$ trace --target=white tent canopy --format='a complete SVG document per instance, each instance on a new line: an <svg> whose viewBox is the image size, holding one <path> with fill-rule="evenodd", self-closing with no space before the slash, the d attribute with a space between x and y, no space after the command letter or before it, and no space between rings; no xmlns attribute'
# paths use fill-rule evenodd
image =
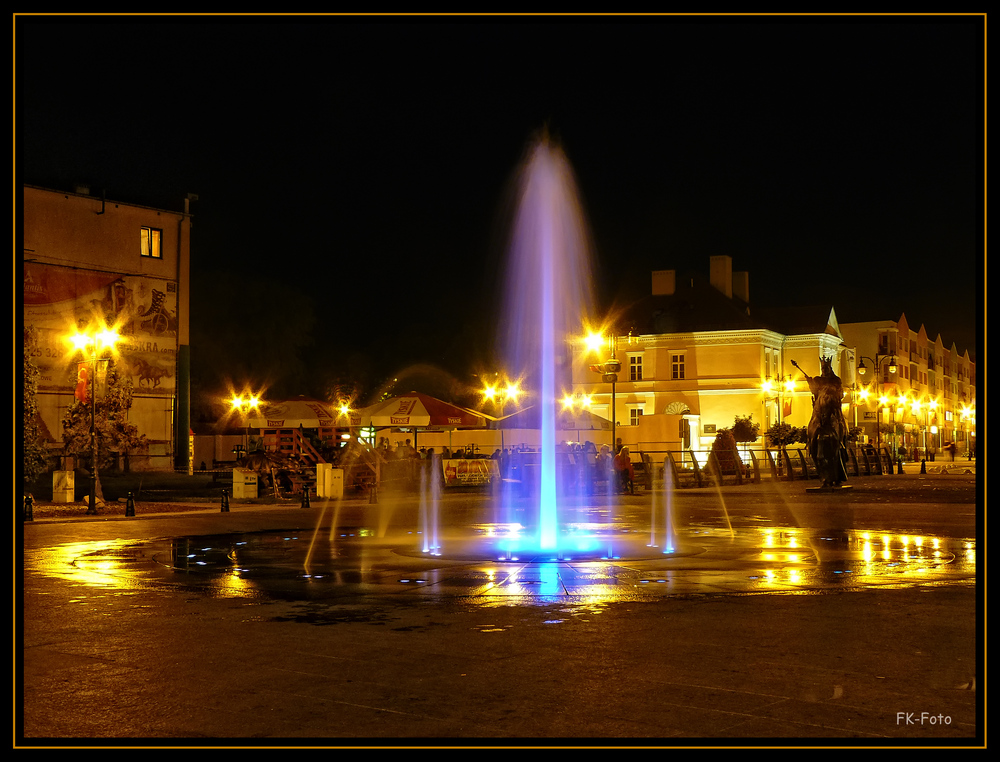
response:
<svg viewBox="0 0 1000 762"><path fill-rule="evenodd" d="M308 429L329 428L348 425L347 418L326 401L300 396L287 400L269 401L264 404L262 409L248 418L249 426L257 429L302 428Z"/></svg>

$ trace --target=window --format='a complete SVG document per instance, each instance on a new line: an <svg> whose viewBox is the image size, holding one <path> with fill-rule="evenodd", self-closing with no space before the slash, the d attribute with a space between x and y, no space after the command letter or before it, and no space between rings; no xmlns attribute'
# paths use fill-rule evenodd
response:
<svg viewBox="0 0 1000 762"><path fill-rule="evenodd" d="M671 376L672 380L685 379L685 354L671 354Z"/></svg>
<svg viewBox="0 0 1000 762"><path fill-rule="evenodd" d="M638 425L638 420L643 414L643 410L639 408L631 408L630 411L630 425L634 426Z"/></svg>
<svg viewBox="0 0 1000 762"><path fill-rule="evenodd" d="M141 227L140 232L140 256L161 259L162 255L161 244L162 234L162 230L146 227Z"/></svg>
<svg viewBox="0 0 1000 762"><path fill-rule="evenodd" d="M629 357L630 373L630 381L641 381L643 377L642 374L642 355L633 355Z"/></svg>

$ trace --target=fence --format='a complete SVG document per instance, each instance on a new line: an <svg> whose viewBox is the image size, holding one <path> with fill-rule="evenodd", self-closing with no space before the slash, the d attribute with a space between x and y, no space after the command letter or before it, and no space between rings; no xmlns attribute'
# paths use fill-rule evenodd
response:
<svg viewBox="0 0 1000 762"><path fill-rule="evenodd" d="M805 480L818 478L817 468L806 448L781 449L741 452L735 449L731 452L682 450L663 453L663 470L669 468L675 487L700 487L718 484L760 483L765 478L773 480ZM876 448L870 445L865 447L850 446L846 448L844 465L847 476L866 476L894 473L894 463L889 447ZM655 465L657 453L643 453L643 459ZM654 481L662 483L663 473L653 465Z"/></svg>

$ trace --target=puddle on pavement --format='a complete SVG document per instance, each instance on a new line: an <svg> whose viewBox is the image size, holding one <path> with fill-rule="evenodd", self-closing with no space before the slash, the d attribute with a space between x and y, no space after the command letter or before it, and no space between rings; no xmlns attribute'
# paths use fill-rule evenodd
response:
<svg viewBox="0 0 1000 762"><path fill-rule="evenodd" d="M509 562L422 555L412 549L420 543L413 537L379 538L363 527L318 540L310 530L176 538L149 542L99 541L63 545L32 553L25 564L37 572L89 586L126 590L154 584L196 590L212 596L283 601L348 601L359 595L407 596L426 601L448 596L483 606L541 604L562 601L588 605L660 599L668 595L791 593L822 590L952 583L972 584L976 571L976 549L974 540L902 535L892 532L803 530L798 528L744 527L734 536L715 530L696 530L686 536L690 553L639 558ZM373 616L340 612L339 616Z"/></svg>

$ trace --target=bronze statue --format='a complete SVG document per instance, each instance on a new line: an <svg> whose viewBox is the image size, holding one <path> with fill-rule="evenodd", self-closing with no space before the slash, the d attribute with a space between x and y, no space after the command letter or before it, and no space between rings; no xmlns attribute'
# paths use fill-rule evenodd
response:
<svg viewBox="0 0 1000 762"><path fill-rule="evenodd" d="M810 377L793 359L792 364L802 372L805 376L814 399L814 408L807 430L808 448L822 480L822 487L839 487L847 478L843 457L848 431L842 408L843 390L841 379L832 371L832 358L822 357L820 376Z"/></svg>

